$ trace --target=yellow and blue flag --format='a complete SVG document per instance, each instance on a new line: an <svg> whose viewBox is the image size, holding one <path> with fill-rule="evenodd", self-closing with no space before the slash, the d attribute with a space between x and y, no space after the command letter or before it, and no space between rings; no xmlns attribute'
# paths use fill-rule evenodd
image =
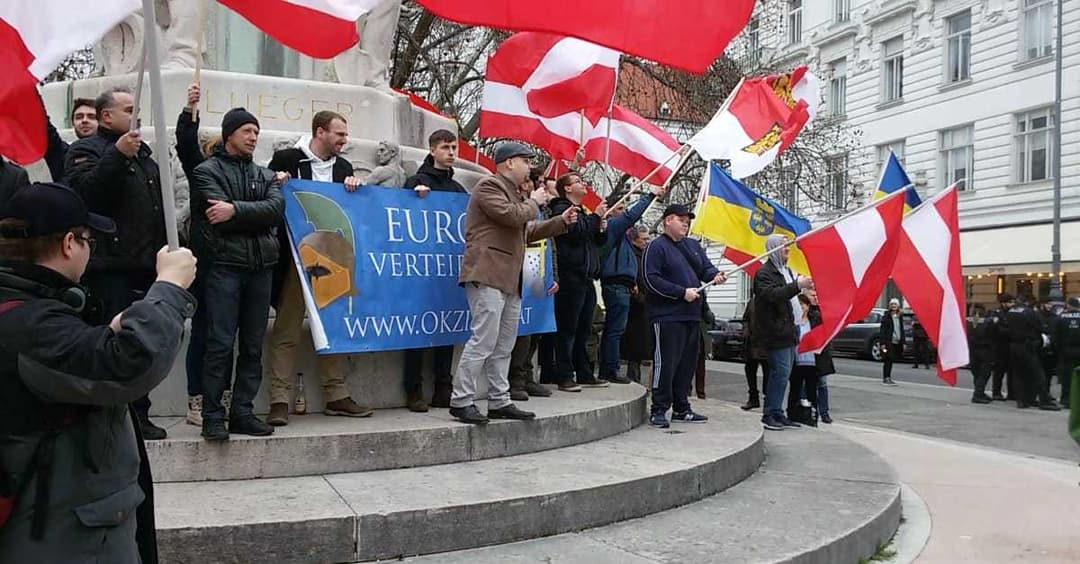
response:
<svg viewBox="0 0 1080 564"><path fill-rule="evenodd" d="M894 153L890 151L889 156L883 168L874 196L874 200L882 199L891 194L906 187L912 187L905 194L904 212L906 213L919 206L922 202L914 188L913 184Z"/></svg>
<svg viewBox="0 0 1080 564"><path fill-rule="evenodd" d="M766 238L773 234L782 234L792 239L811 230L811 222L795 215L776 203L756 193L729 175L714 163L710 163L704 182L701 201L699 202L691 232L713 241L726 245L725 256L738 264L765 253ZM795 271L804 275L810 274L806 259L797 247L792 247L788 265ZM746 269L750 272L757 269Z"/></svg>

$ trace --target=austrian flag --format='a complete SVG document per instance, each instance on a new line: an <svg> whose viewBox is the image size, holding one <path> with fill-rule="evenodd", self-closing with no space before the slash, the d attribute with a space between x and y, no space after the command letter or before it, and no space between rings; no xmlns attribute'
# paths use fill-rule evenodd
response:
<svg viewBox="0 0 1080 564"><path fill-rule="evenodd" d="M900 244L900 235L905 191L899 191L873 203L868 209L851 214L834 224L810 233L799 240L798 246L805 256L818 294L822 323L806 334L799 344L800 352L819 352L849 323L866 317L874 306L893 270Z"/></svg>
<svg viewBox="0 0 1080 564"><path fill-rule="evenodd" d="M224 5L236 12L257 27L283 44L313 58L331 59L359 42L356 21L379 4L384 0L218 0Z"/></svg>

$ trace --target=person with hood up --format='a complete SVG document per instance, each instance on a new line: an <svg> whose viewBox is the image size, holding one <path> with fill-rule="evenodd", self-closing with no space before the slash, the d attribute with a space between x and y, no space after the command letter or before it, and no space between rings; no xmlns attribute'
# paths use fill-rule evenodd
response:
<svg viewBox="0 0 1080 564"><path fill-rule="evenodd" d="M288 424L293 387L296 349L301 340L305 310L301 280L290 254L291 243L283 223L278 229L277 237L282 256L275 271L274 297L275 319L269 342L268 361L270 368L270 413L266 421L273 426L283 426ZM347 191L355 191L361 182L354 175L353 165L341 155L347 143L348 127L344 117L332 111L322 111L315 114L312 124L312 137L302 137L295 147L276 151L269 165L271 170L285 173L294 178L344 184ZM325 405L324 414L332 416L365 417L372 415L373 410L354 401L346 384L346 355L316 355L316 369L322 382Z"/></svg>
<svg viewBox="0 0 1080 564"><path fill-rule="evenodd" d="M902 359L906 333L901 312L899 299L894 298L889 301L889 310L881 319L879 334L879 344L880 356L883 362L883 369L882 384L888 386L897 386L892 377L893 364Z"/></svg>
<svg viewBox="0 0 1080 564"><path fill-rule="evenodd" d="M453 388L451 372L454 348L452 344L429 349L432 353L432 370L434 378L434 389L430 404L424 401L422 385L422 367L424 354L428 349L413 349L404 351L403 383L406 391L408 410L415 412L427 412L430 406L442 408L449 408ZM429 154L418 169L417 173L406 180L404 188L413 190L419 198L424 198L432 191L466 193L464 187L453 178L454 174L453 166L458 152L458 140L455 134L447 130L436 130L429 138Z"/></svg>
<svg viewBox="0 0 1080 564"><path fill-rule="evenodd" d="M763 426L769 430L781 430L800 426L785 415L783 409L786 390L796 359L799 336L795 321L798 313L801 317L801 309L797 297L801 291L813 287L812 278L796 275L787 265L790 252L790 242L784 235L774 234L766 239L766 251L770 253L768 260L754 275L753 289L754 301L753 334L756 345L766 350L768 366L768 379L762 419Z"/></svg>

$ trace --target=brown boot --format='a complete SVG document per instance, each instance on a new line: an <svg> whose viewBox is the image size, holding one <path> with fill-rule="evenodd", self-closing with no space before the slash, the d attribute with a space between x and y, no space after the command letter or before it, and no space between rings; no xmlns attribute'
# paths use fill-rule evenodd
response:
<svg viewBox="0 0 1080 564"><path fill-rule="evenodd" d="M327 403L325 407L324 414L330 416L342 416L362 418L371 416L375 411L369 407L358 405L350 396L342 399Z"/></svg>
<svg viewBox="0 0 1080 564"><path fill-rule="evenodd" d="M407 400L407 407L411 412L424 413L429 411L429 407L423 398L421 389L416 390L408 393Z"/></svg>
<svg viewBox="0 0 1080 564"><path fill-rule="evenodd" d="M285 426L288 424L289 414L289 403L272 403L270 413L266 422L272 426Z"/></svg>
<svg viewBox="0 0 1080 564"><path fill-rule="evenodd" d="M436 384L430 404L432 407L443 408L447 408L451 407L450 403L452 392L452 387L449 386Z"/></svg>

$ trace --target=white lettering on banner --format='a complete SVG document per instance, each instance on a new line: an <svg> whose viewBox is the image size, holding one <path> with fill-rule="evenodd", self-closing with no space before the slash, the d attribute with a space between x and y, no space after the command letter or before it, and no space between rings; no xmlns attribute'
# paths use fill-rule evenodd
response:
<svg viewBox="0 0 1080 564"><path fill-rule="evenodd" d="M420 244L428 243L431 238L431 231L435 233L435 242L439 244L463 244L465 240L465 213L459 214L456 225L450 213L444 211L414 210L391 207L387 207L387 241L391 243L406 243L406 236L409 242Z"/></svg>
<svg viewBox="0 0 1080 564"><path fill-rule="evenodd" d="M407 253L386 253L368 252L367 256L378 277L388 276L392 278L415 277L423 278L438 277L442 278L449 277L456 279L460 273L463 254Z"/></svg>
<svg viewBox="0 0 1080 564"><path fill-rule="evenodd" d="M530 323L532 307L522 307L520 313L519 318L519 322L527 325Z"/></svg>
<svg viewBox="0 0 1080 564"><path fill-rule="evenodd" d="M471 314L469 310L443 310L439 311L427 311L420 314L355 317L342 317L349 339L364 339L369 336L378 337L446 334L465 333L470 330ZM532 316L526 315L525 320Z"/></svg>

